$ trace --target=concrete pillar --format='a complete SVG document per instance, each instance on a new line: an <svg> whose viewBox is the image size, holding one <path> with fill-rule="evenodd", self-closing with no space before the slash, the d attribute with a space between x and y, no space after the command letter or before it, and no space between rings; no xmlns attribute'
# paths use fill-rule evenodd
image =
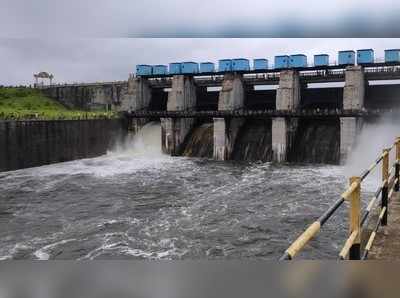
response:
<svg viewBox="0 0 400 298"><path fill-rule="evenodd" d="M363 68L360 66L350 66L346 68L345 75L345 84L343 92L343 110L359 110L364 108L365 84L365 80Z"/></svg>
<svg viewBox="0 0 400 298"><path fill-rule="evenodd" d="M172 118L161 119L162 131L162 148L164 153L175 155L179 155L182 148L181 147L187 135L192 128L196 120L192 118L180 118L176 119ZM181 111L194 110L196 107L197 100L195 83L193 77L179 75L173 77L171 90L168 95L167 110L170 111Z"/></svg>
<svg viewBox="0 0 400 298"><path fill-rule="evenodd" d="M363 68L360 66L350 66L346 68L345 77L345 84L343 92L343 110L359 110L364 108L365 86L367 83L365 80ZM340 120L340 162L344 164L349 154L356 144L356 138L362 127L362 119L353 117L342 117Z"/></svg>
<svg viewBox="0 0 400 298"><path fill-rule="evenodd" d="M134 77L133 75L130 75L128 80L127 87L125 94L121 96L121 102L117 109L119 111L125 112L145 110L149 107L152 95L152 91L147 79L138 77ZM139 131L148 121L148 119L140 118L135 119L131 119L129 125L129 129L135 133Z"/></svg>
<svg viewBox="0 0 400 298"><path fill-rule="evenodd" d="M237 118L232 118L228 119L222 118L214 118L214 150L213 155L215 160L229 160L232 154L234 145L240 128L244 124L245 119Z"/></svg>
<svg viewBox="0 0 400 298"><path fill-rule="evenodd" d="M219 160L226 160L230 159L235 141L240 128L244 121L244 119L236 118L224 119L226 118L214 118L214 159ZM238 74L225 74L221 90L219 95L218 108L219 111L228 110L234 110L244 108L244 85L242 75Z"/></svg>
<svg viewBox="0 0 400 298"><path fill-rule="evenodd" d="M273 161L278 162L283 162L287 160L287 153L288 153L297 128L297 119L284 118L278 117L280 118L273 118L272 123L272 143ZM280 77L279 88L277 89L276 104L276 110L293 110L297 109L300 103L300 87L299 72L292 70L285 70L280 73Z"/></svg>
<svg viewBox="0 0 400 298"><path fill-rule="evenodd" d="M360 131L362 127L362 119L357 118L353 117L344 117L340 119L340 161L342 164L344 163L354 147L356 143L356 138Z"/></svg>
<svg viewBox="0 0 400 298"><path fill-rule="evenodd" d="M279 88L277 89L276 98L276 110L294 110L299 106L300 102L300 84L299 73L294 70L285 70L280 72Z"/></svg>
<svg viewBox="0 0 400 298"><path fill-rule="evenodd" d="M147 79L145 78L135 77L131 75L130 76L127 83L127 88L125 94L121 98L121 103L118 109L120 111L135 111L147 109L149 105L151 100L151 96L152 92Z"/></svg>

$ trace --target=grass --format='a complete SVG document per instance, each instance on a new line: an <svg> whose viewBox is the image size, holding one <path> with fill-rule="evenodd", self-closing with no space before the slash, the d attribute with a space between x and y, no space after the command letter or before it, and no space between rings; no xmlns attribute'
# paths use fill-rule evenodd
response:
<svg viewBox="0 0 400 298"><path fill-rule="evenodd" d="M67 108L58 102L44 95L40 90L28 88L0 88L0 119L14 120L35 119L49 120L68 119L81 119L116 118L117 114L113 112L97 111L92 111L72 110Z"/></svg>

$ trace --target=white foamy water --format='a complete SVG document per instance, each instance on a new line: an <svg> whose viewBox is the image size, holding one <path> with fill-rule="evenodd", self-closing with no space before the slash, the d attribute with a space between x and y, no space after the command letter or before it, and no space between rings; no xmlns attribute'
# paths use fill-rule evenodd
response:
<svg viewBox="0 0 400 298"><path fill-rule="evenodd" d="M364 170L370 165L382 154L382 150L392 146L396 138L400 136L400 119L394 121L390 120L382 120L376 123L368 123L364 124L361 134L357 137L357 141L356 146L350 155L346 164L346 170L350 172L350 175L356 175L363 170ZM392 150L391 159L393 162L394 158L394 150Z"/></svg>
<svg viewBox="0 0 400 298"><path fill-rule="evenodd" d="M161 126L159 122L149 122L135 135L131 133L126 139L123 144L118 144L115 149L108 154L121 155L128 155L134 157L152 158L161 159L167 157L162 153L161 144Z"/></svg>

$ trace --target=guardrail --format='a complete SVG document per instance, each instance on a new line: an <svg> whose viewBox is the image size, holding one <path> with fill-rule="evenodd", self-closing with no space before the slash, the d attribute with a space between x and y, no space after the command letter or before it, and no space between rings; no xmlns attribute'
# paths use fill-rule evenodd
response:
<svg viewBox="0 0 400 298"><path fill-rule="evenodd" d="M399 115L400 110L386 109L353 110L331 109L317 109L285 110L252 110L239 109L235 110L203 111L183 110L185 111L148 111L144 110L125 112L124 115L129 118L147 118L151 117L164 118L231 118L244 117L248 118L271 117L292 117L296 118L319 117L376 117L385 114L392 114Z"/></svg>
<svg viewBox="0 0 400 298"><path fill-rule="evenodd" d="M397 138L395 142L390 148L384 149L382 154L376 160L372 165L359 176L349 178L349 186L337 201L319 218L306 229L289 247L279 260L292 260L307 244L312 239L318 234L322 227L346 200L349 204L349 235L342 249L339 254L338 259L343 260L347 258L351 260L363 260L367 259L378 230L380 226L385 226L389 223L387 220L390 200L394 193L399 191L400 157L400 138ZM382 182L378 187L373 197L368 204L362 215L361 210L361 185L364 180L380 163L382 166ZM361 241L362 229L375 206L381 195L379 215L376 223L363 250L361 247ZM389 153L395 148L395 162L390 167Z"/></svg>
<svg viewBox="0 0 400 298"><path fill-rule="evenodd" d="M44 89L54 87L63 87L90 86L94 86L113 85L122 85L127 84L128 81L108 81L103 82L87 82L89 83L82 82L62 83L43 84L35 84L35 88L40 89Z"/></svg>

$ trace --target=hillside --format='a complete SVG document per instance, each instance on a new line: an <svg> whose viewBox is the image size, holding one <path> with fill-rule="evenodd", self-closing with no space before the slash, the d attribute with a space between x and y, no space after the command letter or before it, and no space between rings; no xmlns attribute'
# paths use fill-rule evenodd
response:
<svg viewBox="0 0 400 298"><path fill-rule="evenodd" d="M65 107L56 101L44 95L40 90L30 88L4 87L0 89L0 119L18 120L29 119L69 119L102 118L113 118L117 116L111 112L91 112L75 110L71 110Z"/></svg>

